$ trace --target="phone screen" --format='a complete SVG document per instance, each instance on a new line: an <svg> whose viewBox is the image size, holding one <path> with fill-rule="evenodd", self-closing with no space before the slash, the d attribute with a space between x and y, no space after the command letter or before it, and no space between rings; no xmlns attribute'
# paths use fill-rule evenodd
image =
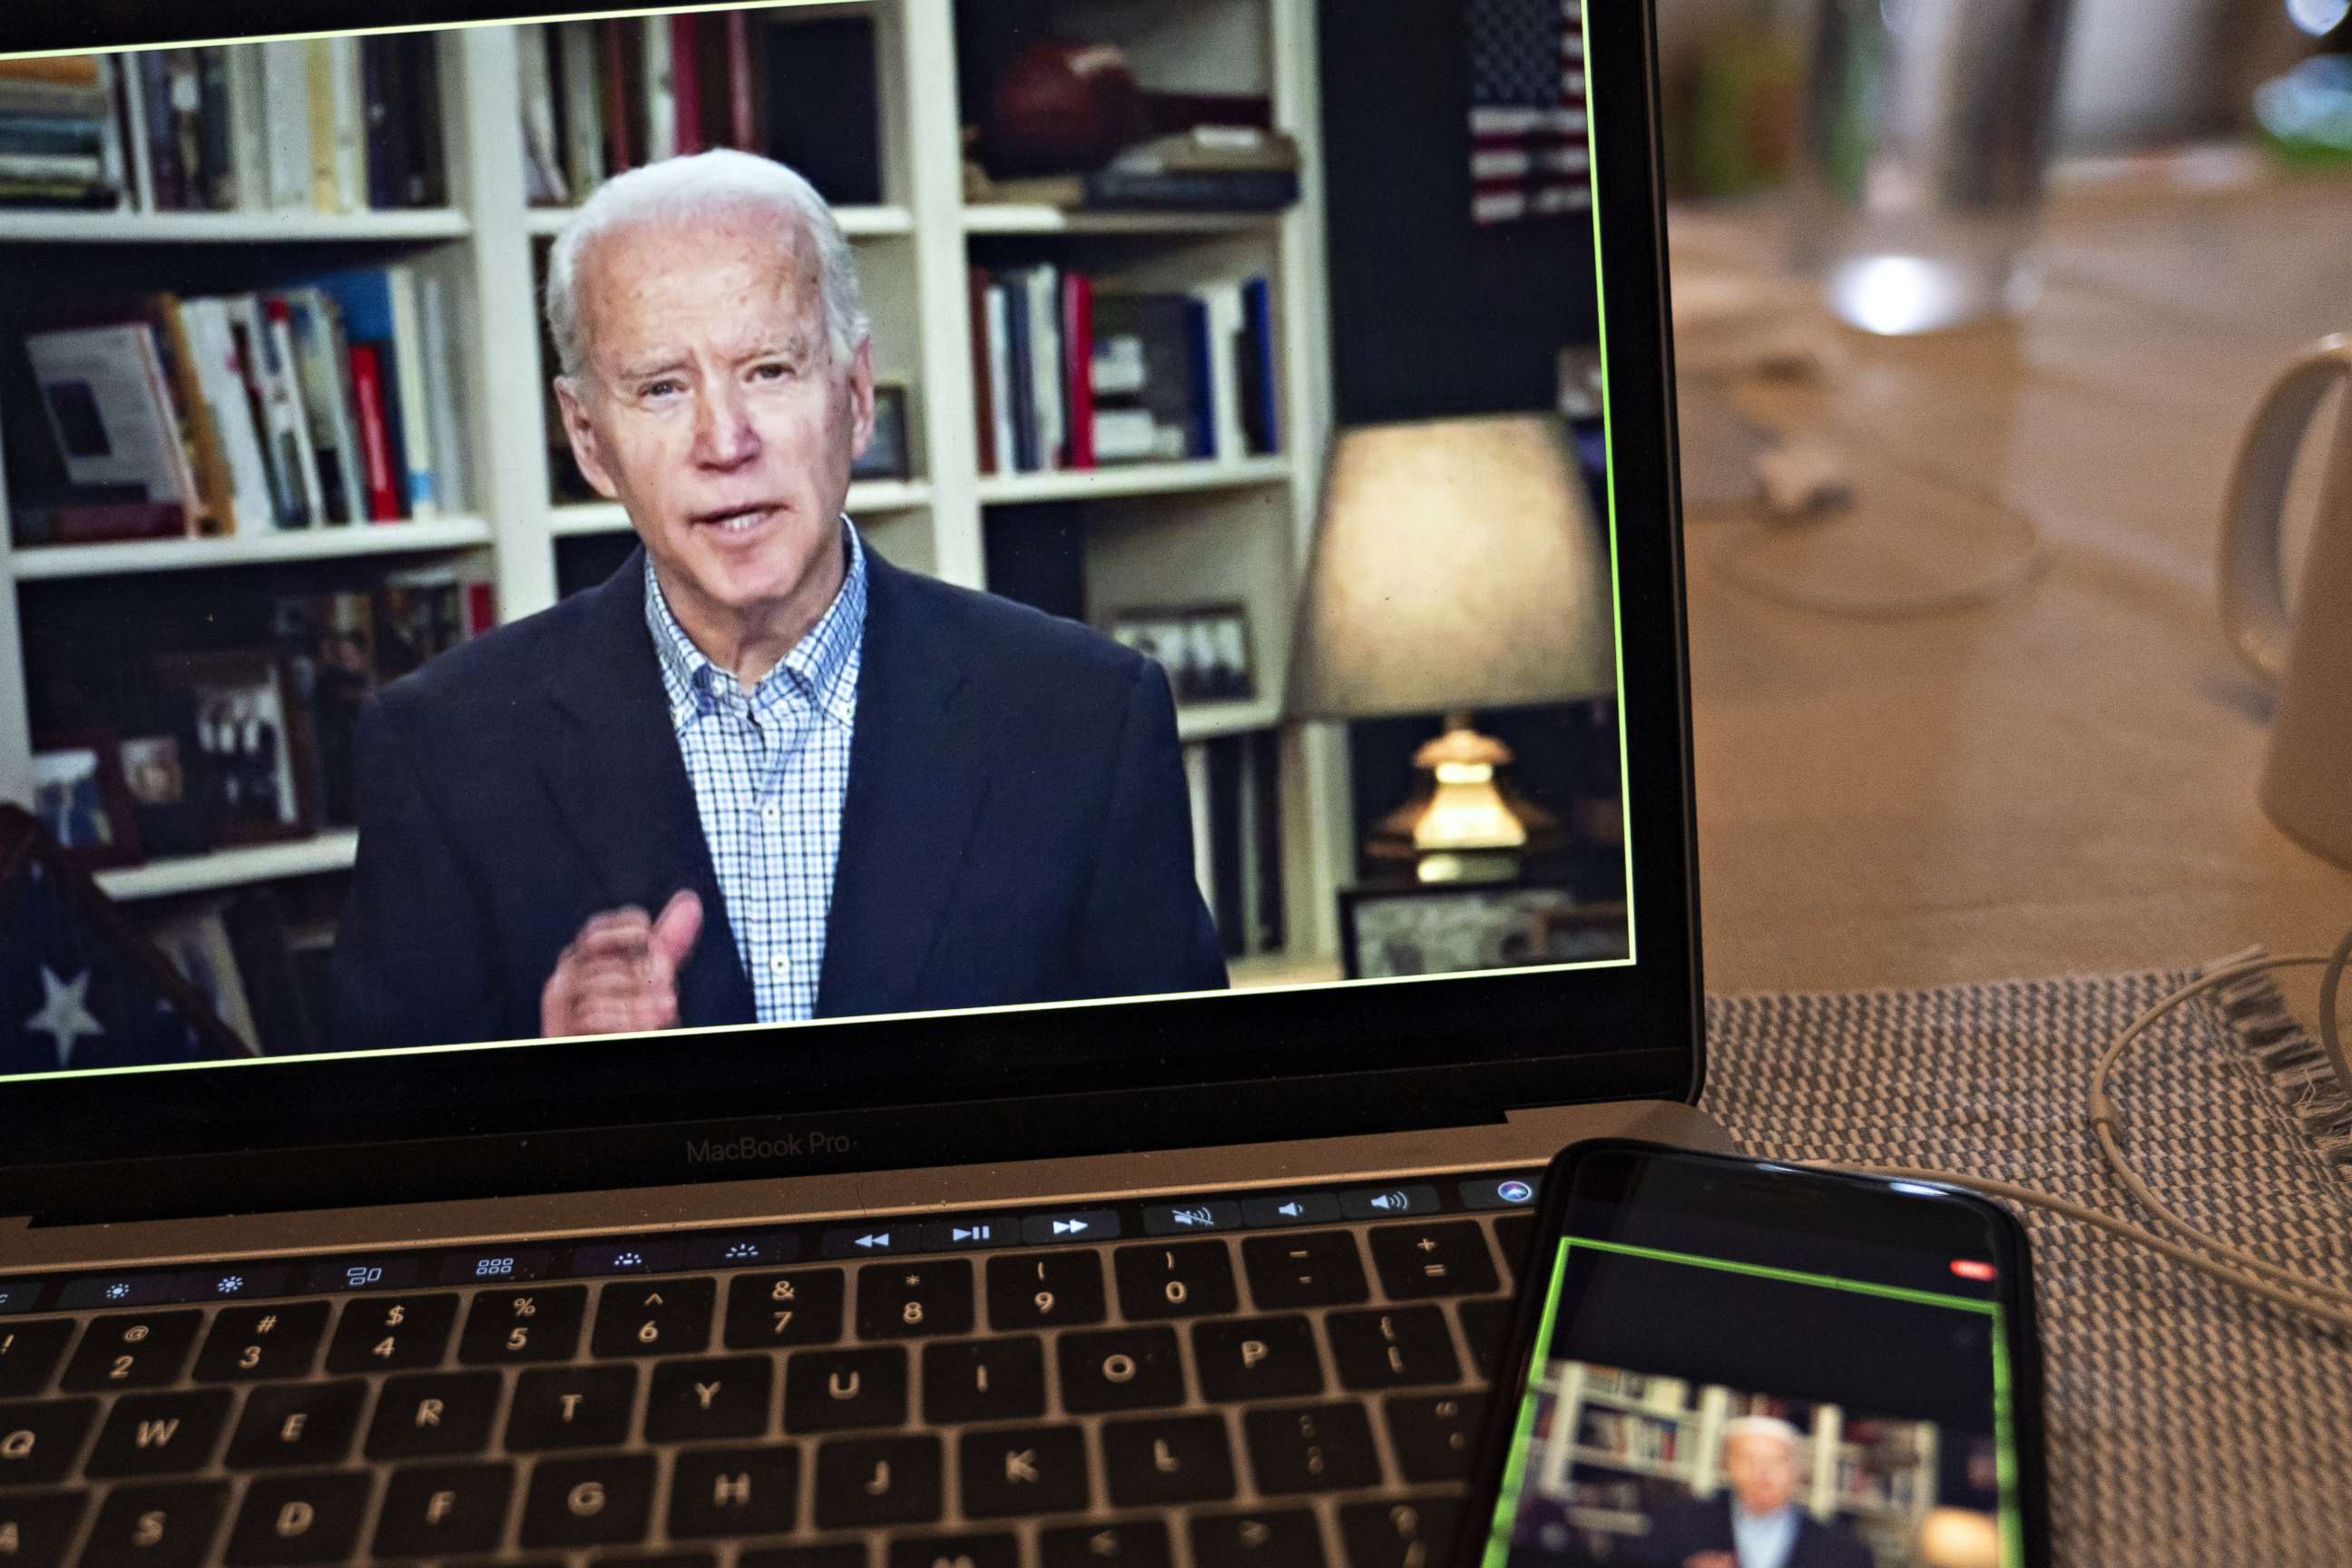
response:
<svg viewBox="0 0 2352 1568"><path fill-rule="evenodd" d="M1490 1463L1491 1524L1470 1561L1489 1568L1598 1564L1669 1568L2027 1568L2030 1511L2021 1429L2039 1407L2023 1242L2013 1220L1990 1204L1928 1187L1837 1177L1756 1163L1601 1145L1554 1166L1526 1278L1529 1291L1498 1395L1512 1424Z"/></svg>

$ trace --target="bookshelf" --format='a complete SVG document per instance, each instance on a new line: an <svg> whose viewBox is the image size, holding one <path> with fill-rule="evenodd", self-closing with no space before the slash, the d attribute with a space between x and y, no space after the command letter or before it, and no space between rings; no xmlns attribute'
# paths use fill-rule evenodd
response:
<svg viewBox="0 0 2352 1568"><path fill-rule="evenodd" d="M875 547L898 564L985 588L991 519L1002 508L1069 507L1087 515L1084 573L1090 620L1139 605L1241 602L1247 605L1259 696L1183 709L1179 730L1187 742L1280 728L1281 883L1287 917L1282 952L1254 956L1241 973L1276 973L1337 951L1335 890L1350 862L1343 739L1333 726L1282 727L1279 695L1297 576L1304 565L1329 416L1313 0L1137 0L1065 6L1056 20L1075 35L1129 47L1148 85L1262 94L1301 152L1301 201L1281 213L1081 214L1034 205L966 204L959 109L958 0L811 0L752 9L755 23L786 30L804 19L866 17L873 27L882 199L836 209L854 245L876 327L877 380L907 388L911 476L856 484L847 505ZM537 282L546 247L571 209L527 205L518 29L487 25L436 35L446 206L387 211L128 212L0 210L0 272L29 268L40 247L70 246L149 290L236 291L311 272L396 260L446 280L455 314L466 513L421 521L131 542L16 546L0 526L0 797L25 803L32 795L26 597L168 573L173 595L221 592L242 573L336 569L353 573L446 559L493 583L501 621L530 615L555 602L565 552L616 548L628 525L616 505L559 500L547 463ZM1041 473L982 473L976 424L968 269L1009 256L1115 274L1140 288L1181 288L1238 269L1265 275L1273 292L1281 450L1275 455ZM104 872L100 882L119 899L160 899L338 871L351 864L352 835L337 829L306 841L229 849ZM0 471L0 524L9 497Z"/></svg>

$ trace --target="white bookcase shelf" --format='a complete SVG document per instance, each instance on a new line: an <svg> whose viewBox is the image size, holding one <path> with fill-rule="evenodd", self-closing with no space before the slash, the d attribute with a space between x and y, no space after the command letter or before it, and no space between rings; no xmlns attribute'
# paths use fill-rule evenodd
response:
<svg viewBox="0 0 2352 1568"><path fill-rule="evenodd" d="M478 517L455 517L427 521L341 526L212 538L113 542L84 544L31 546L16 550L7 557L8 571L18 581L90 577L373 555L444 551L489 545L494 535L489 522Z"/></svg>
<svg viewBox="0 0 2352 1568"><path fill-rule="evenodd" d="M1103 624L1133 605L1246 602L1260 689L1277 691L1329 418L1314 0L1155 0L1066 9L1071 28L1130 48L1146 79L1172 58L1181 91L1202 81L1271 100L1274 121L1300 145L1302 201L1281 213L1077 213L1034 205L965 204L957 8L988 0L859 0L875 27L884 202L838 209L863 269L881 383L905 387L915 479L856 484L847 504L892 559L967 586L986 587L990 507L1019 502L1086 503L1087 612ZM500 617L514 620L554 603L562 552L627 527L617 506L558 504L551 499L534 253L574 209L526 205L517 33L495 25L439 35L449 208L353 214L0 212L0 265L30 279L29 247L43 244L121 247L105 261L133 289L213 292L274 283L290 269L372 264L391 251L448 279L463 325L458 370L468 442L468 517L232 538L11 549L0 526L0 799L30 799L31 763L19 597L45 582L183 572L173 592L225 592L226 580L207 568L427 552L474 552L491 570ZM981 473L968 275L1008 243L1034 257L1093 268L1110 239L1126 286L1177 289L1259 273L1272 285L1282 454L1033 474ZM1342 742L1332 726L1286 731L1282 864L1290 952L1310 958L1336 952L1335 888L1349 864ZM350 833L292 844L232 850L106 873L101 882L119 898L154 898L336 869L351 863ZM1283 724L1278 697L1187 710L1179 724L1188 742ZM241 283L236 247L253 247L250 281ZM168 247L214 247L192 268ZM752 13L788 27L782 8Z"/></svg>

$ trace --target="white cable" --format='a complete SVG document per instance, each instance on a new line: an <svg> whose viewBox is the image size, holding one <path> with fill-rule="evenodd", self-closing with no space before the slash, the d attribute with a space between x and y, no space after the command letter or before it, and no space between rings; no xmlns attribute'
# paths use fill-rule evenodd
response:
<svg viewBox="0 0 2352 1568"><path fill-rule="evenodd" d="M1937 1183L2040 1207L2138 1243L2213 1279L2336 1328L2352 1331L2352 1289L2295 1274L2202 1230L2168 1205L2133 1169L2124 1150L2125 1118L2107 1090L2107 1080L2126 1049L2170 1010L2193 997L2257 974L2291 968L2323 967L2319 1019L2321 1045L2346 1090L2352 1093L2352 1068L2347 1066L2335 1010L2342 976L2352 957L2352 931L2328 954L2267 958L2225 966L2177 989L2145 1011L2111 1042L2093 1071L2089 1109L2092 1131L2104 1158L2137 1202L2201 1252L2142 1226L2053 1194L1999 1180L1914 1167L1853 1166L1831 1162L1808 1162L1819 1168L1858 1171L1895 1179Z"/></svg>

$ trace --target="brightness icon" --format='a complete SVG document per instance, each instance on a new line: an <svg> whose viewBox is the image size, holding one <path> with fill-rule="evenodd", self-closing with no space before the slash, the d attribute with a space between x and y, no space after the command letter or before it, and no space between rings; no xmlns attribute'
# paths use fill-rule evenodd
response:
<svg viewBox="0 0 2352 1568"><path fill-rule="evenodd" d="M219 1294L232 1294L242 1289L246 1282L241 1276L233 1274L223 1278L219 1280L217 1288Z"/></svg>
<svg viewBox="0 0 2352 1568"><path fill-rule="evenodd" d="M130 1292L130 1287L125 1283L114 1283L107 1289L106 1294L109 1300L121 1300L126 1298Z"/></svg>
<svg viewBox="0 0 2352 1568"><path fill-rule="evenodd" d="M614 1268L628 1268L642 1267L645 1260L640 1253L634 1251L623 1251L613 1259Z"/></svg>

